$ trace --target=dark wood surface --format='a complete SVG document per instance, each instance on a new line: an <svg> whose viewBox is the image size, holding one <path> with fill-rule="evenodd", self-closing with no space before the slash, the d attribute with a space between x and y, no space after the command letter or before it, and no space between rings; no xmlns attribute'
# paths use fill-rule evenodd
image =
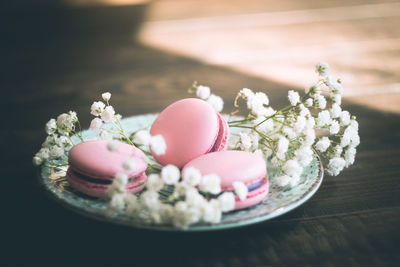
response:
<svg viewBox="0 0 400 267"><path fill-rule="evenodd" d="M398 266L400 262L400 140L400 115L382 112L346 102L345 107L359 119L361 140L355 165L336 177L326 176L320 189L308 202L291 212L273 220L238 229L208 233L168 233L139 230L99 222L82 216L65 209L47 197L37 183L36 170L31 163L32 156L38 150L45 135L43 128L48 119L68 110L76 110L83 125L88 126L91 118L89 111L90 105L105 90L113 93L112 101L118 112L126 116L159 111L172 102L188 96L185 89L195 80L211 86L215 92L223 97L229 112L235 92L243 87L256 88L268 88L267 93L275 107L284 106L286 99L285 85L239 73L225 68L213 66L131 42L125 35L122 28L117 35L94 32L83 35L71 34L60 34L37 38L33 32L16 34L11 29L1 43L3 53L1 86L2 98L1 110L4 121L1 128L2 165L2 243L7 248L2 250L1 265L48 266L70 265L84 266L289 266L293 265L316 266Z"/></svg>

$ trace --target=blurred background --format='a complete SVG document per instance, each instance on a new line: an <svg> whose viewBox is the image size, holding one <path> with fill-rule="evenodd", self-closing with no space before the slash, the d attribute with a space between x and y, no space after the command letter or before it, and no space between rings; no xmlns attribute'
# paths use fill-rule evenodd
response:
<svg viewBox="0 0 400 267"><path fill-rule="evenodd" d="M44 75L47 83L50 75L58 75L64 81L74 74L75 86L85 84L87 90L94 87L110 90L123 86L127 91L134 91L140 85L132 78L124 77L123 83L116 86L110 81L133 71L163 67L157 56L141 51L137 44L164 54L177 55L213 66L218 66L287 86L301 89L310 85L315 77L312 66L320 60L328 62L334 71L344 82L346 98L350 101L385 111L400 112L400 59L400 2L392 0L352 0L308 1L286 0L282 1L264 0L160 0L156 1L142 0L51 0L31 1L25 0L3 5L2 18L6 20L2 45L8 45L5 56L11 58L6 68L19 77L36 79ZM55 84L41 84L50 92L60 87L67 87L68 83L59 81ZM198 73L196 80L207 82L207 78ZM237 86L230 89L235 92L241 88ZM97 77L89 76L96 71ZM265 86L257 89L270 89Z"/></svg>
<svg viewBox="0 0 400 267"><path fill-rule="evenodd" d="M177 266L186 266L194 259L204 263L195 266L208 266L208 255L218 263L230 258L229 266L239 266L235 253L246 260L247 266L255 266L267 258L292 264L301 261L308 252L322 253L317 262L323 261L326 251L339 249L344 258L351 258L351 253L358 249L364 256L380 250L379 257L396 249L392 231L399 224L383 225L380 217L363 228L344 218L340 223L320 219L310 220L310 232L296 228L297 220L339 214L399 207L397 190L390 179L398 178L400 90L400 2L392 0L331 0L321 1L299 0L77 0L21 0L1 2L0 7L1 87L3 123L0 142L4 154L1 169L6 196L10 203L3 212L4 220L10 222L12 238L4 242L15 251L24 251L25 258L19 257L12 259L32 261L43 259L42 252L57 255L64 261L76 263L74 257L65 257L65 248L74 243L74 253L85 257L86 262L91 263L94 255L119 255L104 260L103 265L111 265L132 251L131 244L122 248L98 247L99 243L117 244L126 237L127 229L99 223L67 211L48 199L38 186L31 160L45 138L44 125L49 119L69 110L76 110L83 126L87 128L92 117L89 111L92 102L99 99L102 92L112 92L112 105L124 116L160 111L173 101L190 96L186 89L195 81L208 86L225 100L225 112L230 112L236 92L244 87L265 91L274 109L287 105L287 91L291 89L302 91L316 79L315 62L325 61L330 64L333 73L342 79L345 89L344 108L357 115L360 125L361 144L356 165L334 179L326 179L317 194L302 207L274 221L235 234L223 233L212 247L207 239L190 235L179 240L184 243L199 238L196 249L180 246L186 252L177 259L170 246L171 235L161 241L158 233L146 235L134 230L130 232L141 243L132 247L148 261L169 260ZM343 227L343 237L362 228L351 242L333 243L323 246L325 237L332 242ZM303 244L303 239L295 237L304 233L307 239L315 231L320 235L316 243L308 242L309 248L304 254L295 250ZM281 251L292 250L291 257L278 258L279 250L268 249L268 244L282 244ZM356 246L366 236L375 242ZM44 248L35 246L36 239L50 245ZM152 254L154 244L158 244L158 258ZM340 228L330 231L330 227L341 224ZM261 244L266 250L253 250ZM387 172L383 177L379 171L383 169ZM196 253L208 249L207 254Z"/></svg>

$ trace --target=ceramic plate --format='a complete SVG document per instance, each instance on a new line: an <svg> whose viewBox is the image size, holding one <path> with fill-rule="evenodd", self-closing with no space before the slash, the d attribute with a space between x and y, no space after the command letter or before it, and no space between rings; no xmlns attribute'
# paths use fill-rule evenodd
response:
<svg viewBox="0 0 400 267"><path fill-rule="evenodd" d="M206 231L233 228L253 224L274 218L288 212L301 205L306 201L318 190L323 178L323 168L316 154L310 165L306 167L297 186L293 188L281 188L276 186L274 173L277 171L268 164L268 176L270 180L270 191L268 197L259 204L250 208L224 214L220 223L216 224L197 224L183 230L174 228L171 226L155 225L147 224L143 220L133 219L123 214L116 215L111 217L105 213L106 201L86 196L74 190L69 184L64 176L66 174L62 171L56 171L48 162L41 167L39 178L40 182L53 198L59 202L64 206L86 216L103 221L139 228L143 228L166 231ZM156 118L157 114L148 114L127 118L122 120L122 124L126 132L133 132L144 128L148 128ZM87 130L82 132L85 140L96 137L97 133ZM57 163L67 164L67 158L65 157ZM238 119L236 118L226 118L229 120Z"/></svg>

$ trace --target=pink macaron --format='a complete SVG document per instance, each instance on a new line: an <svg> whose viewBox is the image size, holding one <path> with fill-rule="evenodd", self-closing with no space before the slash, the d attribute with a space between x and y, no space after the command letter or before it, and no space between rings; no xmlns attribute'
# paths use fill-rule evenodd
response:
<svg viewBox="0 0 400 267"><path fill-rule="evenodd" d="M269 182L266 176L267 172L266 164L265 160L261 157L252 153L243 151L222 151L207 154L199 157L191 161L184 166L183 173L187 167L194 167L200 171L202 175L215 174L219 176L221 180L221 188L222 192L227 191L233 191L234 189L232 184L237 181L242 182L248 187L248 194L245 200L240 200L238 196L235 197L235 209L243 209L258 204L268 195L269 187Z"/></svg>
<svg viewBox="0 0 400 267"><path fill-rule="evenodd" d="M210 152L219 151L226 149L229 139L230 134L228 125L225 119L218 113L206 102L199 99L190 98L180 100L170 105L162 111L152 125L150 132L152 136L157 135L162 135L166 143L166 152L162 155L157 155L153 153L154 158L162 165L172 164L180 168L190 161L200 156Z"/></svg>
<svg viewBox="0 0 400 267"><path fill-rule="evenodd" d="M147 167L146 156L142 151L135 147L118 141L98 140L81 142L70 149L68 158L69 166L66 177L71 186L80 192L93 197L106 197L108 194L108 189L117 173L126 173L129 179L126 188L128 192L136 193L143 189L147 177L145 171ZM123 167L123 163L128 157L133 159L135 168L131 171L126 171ZM115 151L110 151L107 146L110 142L114 142Z"/></svg>

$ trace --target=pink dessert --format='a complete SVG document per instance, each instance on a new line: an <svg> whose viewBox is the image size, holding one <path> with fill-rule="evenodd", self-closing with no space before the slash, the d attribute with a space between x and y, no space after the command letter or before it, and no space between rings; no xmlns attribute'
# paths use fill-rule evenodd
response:
<svg viewBox="0 0 400 267"><path fill-rule="evenodd" d="M76 145L70 150L68 159L69 165L66 177L71 186L80 192L95 197L106 197L108 194L108 189L117 173L123 173L127 174L129 178L128 183L126 188L128 192L136 193L143 189L147 177L145 173L147 166L145 153L133 146L120 142L115 141L118 147L117 151L110 151L106 145L111 141L103 140L96 140L94 141L87 141ZM135 162L135 169L129 172L123 169L123 161L131 156Z"/></svg>
<svg viewBox="0 0 400 267"><path fill-rule="evenodd" d="M172 164L180 168L190 161L200 156L210 152L219 151L226 149L230 137L229 128L225 119L220 114L216 113L208 103L199 99L190 98L177 101L162 111L153 124L150 132L152 136L161 134L164 138L167 146L165 155L157 155L153 153L154 158L162 165Z"/></svg>
<svg viewBox="0 0 400 267"><path fill-rule="evenodd" d="M221 179L221 187L222 191L234 191L232 184L237 181L243 182L248 188L249 192L246 199L240 200L238 196L236 196L236 200L235 209L241 209L249 207L259 203L268 195L269 186L269 182L266 176L267 172L266 164L265 160L261 157L249 152L239 151L223 151L206 154L191 161L184 166L183 173L187 167L193 167L199 170L203 175L212 174L218 175Z"/></svg>

